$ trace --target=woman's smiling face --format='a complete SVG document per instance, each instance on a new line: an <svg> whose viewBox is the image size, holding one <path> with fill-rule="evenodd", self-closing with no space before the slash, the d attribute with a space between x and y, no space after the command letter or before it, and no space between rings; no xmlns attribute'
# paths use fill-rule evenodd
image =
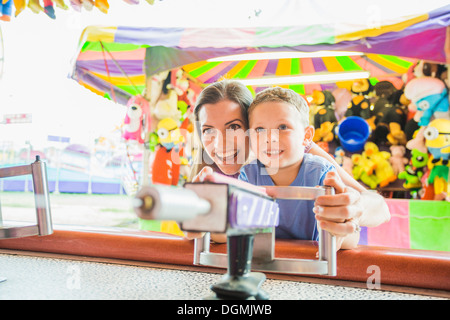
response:
<svg viewBox="0 0 450 320"><path fill-rule="evenodd" d="M238 103L228 100L223 100L214 104L204 104L199 112L199 123L201 130L201 138L204 148L208 155L216 164L224 174L231 175L238 172L247 159L249 151L249 141L247 133L246 121L244 120L241 108Z"/></svg>

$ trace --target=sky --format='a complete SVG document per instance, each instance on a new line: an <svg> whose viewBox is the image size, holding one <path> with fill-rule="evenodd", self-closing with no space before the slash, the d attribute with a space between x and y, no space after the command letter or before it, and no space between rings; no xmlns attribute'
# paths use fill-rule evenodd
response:
<svg viewBox="0 0 450 320"><path fill-rule="evenodd" d="M3 75L0 81L0 122L4 114L17 113L32 113L32 124L0 124L0 150L3 141L30 141L36 149L45 145L48 135L53 135L70 137L72 142L92 145L95 138L108 133L121 124L125 115L125 108L95 94L68 78L72 64L77 52L79 38L85 26L94 25L116 26L197 27L207 26L226 27L274 26L326 21L330 15L344 19L349 7L363 5L363 12L395 16L398 11L383 9L389 2L392 6L392 1L382 0L373 1L347 0L336 2L319 2L311 0L294 1L284 0L273 1L251 0L229 0L225 2L216 0L155 0L154 5L149 5L146 1L142 0L138 6L128 4L121 0L109 0L110 8L108 14L103 14L96 7L90 11L84 10L80 13L71 8L66 11L55 7L56 20L52 20L43 13L36 14L27 8L10 22L0 22L3 39ZM411 0L400 0L394 4L404 3L403 7L411 11L414 7ZM435 6L446 2L441 0L429 0L421 6ZM323 3L340 3L342 14ZM354 17L355 22L365 23L365 17Z"/></svg>
<svg viewBox="0 0 450 320"><path fill-rule="evenodd" d="M192 10L198 2L205 11L212 13L216 10L206 2L193 0L187 1L174 0L156 1L153 6L144 1L138 6L130 5L121 0L110 0L110 9L107 15L95 8L91 11L76 12L71 8L65 11L55 7L56 20L52 20L43 13L36 14L27 8L9 23L0 22L3 39L4 60L3 65L3 75L0 81L0 122L5 114L32 113L32 124L0 124L0 143L12 141L19 144L29 140L36 149L45 146L48 135L71 137L71 142L92 145L98 136L106 134L122 123L125 113L125 108L95 94L68 78L73 60L76 55L79 38L84 28L89 25L166 26L180 26L184 25L199 26L207 24L221 23L216 19L212 21L213 14L206 15L204 19L198 19L187 22L186 10ZM242 21L247 22L253 13L252 9L245 9L240 16ZM223 19L223 26L231 22L233 18ZM174 3L179 10L173 11ZM229 17L237 16L230 11Z"/></svg>

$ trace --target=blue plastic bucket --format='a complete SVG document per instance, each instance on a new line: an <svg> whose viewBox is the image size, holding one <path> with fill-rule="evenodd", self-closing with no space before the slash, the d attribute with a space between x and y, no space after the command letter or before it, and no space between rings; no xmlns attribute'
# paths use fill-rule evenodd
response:
<svg viewBox="0 0 450 320"><path fill-rule="evenodd" d="M368 138L370 133L370 129L368 123L363 118L356 116L350 116L345 119L339 126L338 133L338 137L340 141L341 145L346 151L353 152L358 152L363 150L365 144Z"/></svg>

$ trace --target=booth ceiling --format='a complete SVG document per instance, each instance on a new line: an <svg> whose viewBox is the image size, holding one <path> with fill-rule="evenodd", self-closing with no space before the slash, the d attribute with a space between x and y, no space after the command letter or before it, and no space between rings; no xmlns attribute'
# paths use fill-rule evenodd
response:
<svg viewBox="0 0 450 320"><path fill-rule="evenodd" d="M243 79L331 72L342 72L366 70L370 72L370 77L382 80L399 78L418 59L442 63L450 63L450 5L446 5L428 12L398 17L384 21L380 20L376 26L367 29L367 24L337 22L325 24L305 24L292 26L225 28L167 28L145 27L111 27L91 26L86 28L81 35L78 54L73 65L72 78L91 90L103 96L113 98L120 103L125 103L131 95L144 93L146 78L160 72L182 67L192 78L205 85L224 78ZM361 52L365 54L345 55L325 57L287 58L230 61L208 61L214 58L246 53L289 52L301 52L312 53L326 50L352 52ZM339 83L326 84L296 84L289 87L302 94L309 94L315 89L322 90L335 88Z"/></svg>

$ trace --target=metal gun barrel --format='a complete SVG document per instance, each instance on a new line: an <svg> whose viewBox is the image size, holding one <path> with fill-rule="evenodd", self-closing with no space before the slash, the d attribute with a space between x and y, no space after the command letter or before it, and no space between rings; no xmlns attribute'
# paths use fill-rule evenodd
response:
<svg viewBox="0 0 450 320"><path fill-rule="evenodd" d="M196 217L196 216L205 214L209 212L211 208L210 202L197 196L195 192L188 189L162 185L154 185L152 186L146 186L140 189L133 202L133 206L136 213L140 218L147 220L173 220L179 222L190 220Z"/></svg>

